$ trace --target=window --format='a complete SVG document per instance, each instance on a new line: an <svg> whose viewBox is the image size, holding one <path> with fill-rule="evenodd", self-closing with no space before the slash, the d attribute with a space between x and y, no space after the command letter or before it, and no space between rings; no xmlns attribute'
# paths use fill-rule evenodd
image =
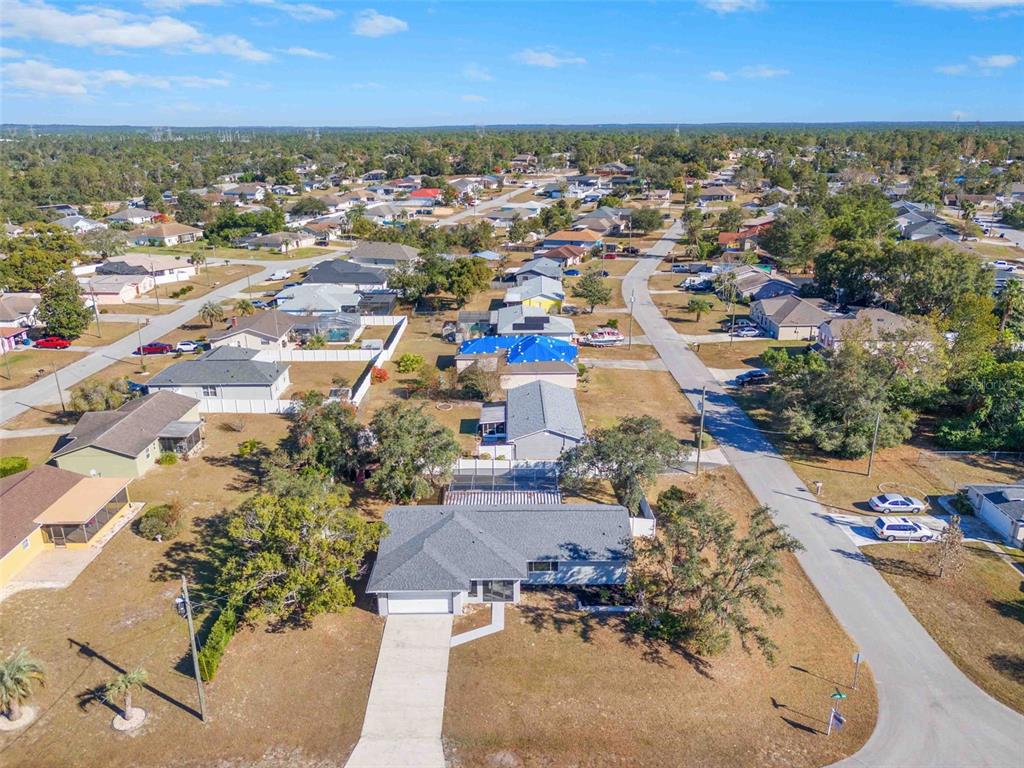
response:
<svg viewBox="0 0 1024 768"><path fill-rule="evenodd" d="M471 581L467 591L468 598L473 599L477 599L479 596L479 581Z"/></svg>
<svg viewBox="0 0 1024 768"><path fill-rule="evenodd" d="M260 343L260 344L264 346L268 346L271 344L270 340L261 338Z"/></svg>
<svg viewBox="0 0 1024 768"><path fill-rule="evenodd" d="M218 387L214 386L208 386L204 385L202 388L202 395L205 397L218 397Z"/></svg>
<svg viewBox="0 0 1024 768"><path fill-rule="evenodd" d="M558 570L558 565L557 561L530 561L527 565L528 573L547 572L553 572Z"/></svg>

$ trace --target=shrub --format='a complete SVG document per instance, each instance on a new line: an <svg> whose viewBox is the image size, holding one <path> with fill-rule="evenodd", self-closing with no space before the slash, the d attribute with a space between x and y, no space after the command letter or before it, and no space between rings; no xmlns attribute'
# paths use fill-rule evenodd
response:
<svg viewBox="0 0 1024 768"><path fill-rule="evenodd" d="M371 383L378 384L386 382L389 378L388 372L384 369L376 366L371 369Z"/></svg>
<svg viewBox="0 0 1024 768"><path fill-rule="evenodd" d="M397 368L398 372L403 374L412 373L419 369L424 364L424 357L420 355L409 353L404 353L397 361Z"/></svg>
<svg viewBox="0 0 1024 768"><path fill-rule="evenodd" d="M700 437L700 446L703 450L711 447L713 443L713 440L710 434L706 432L703 432ZM694 442L696 445L696 436Z"/></svg>
<svg viewBox="0 0 1024 768"><path fill-rule="evenodd" d="M326 337L322 334L316 333L310 336L304 341L303 348L309 350L318 350L325 349L327 345Z"/></svg>
<svg viewBox="0 0 1024 768"><path fill-rule="evenodd" d="M172 451L163 451L157 459L157 463L163 466L170 466L176 464L178 460L178 455Z"/></svg>
<svg viewBox="0 0 1024 768"><path fill-rule="evenodd" d="M211 627L210 631L198 653L198 663L201 677L204 682L210 682L214 677L227 646L237 629L238 619L237 614L238 606L230 601L225 606Z"/></svg>
<svg viewBox="0 0 1024 768"><path fill-rule="evenodd" d="M611 318L605 322L606 327L614 329L618 329L619 323L618 318Z"/></svg>
<svg viewBox="0 0 1024 768"><path fill-rule="evenodd" d="M28 468L29 463L27 457L17 456L7 456L5 457L0 457L0 477L5 477L23 471Z"/></svg>
<svg viewBox="0 0 1024 768"><path fill-rule="evenodd" d="M180 532L182 525L180 504L176 501L168 504L154 506L145 511L139 521L138 528L139 535L150 540L171 540Z"/></svg>
<svg viewBox="0 0 1024 768"><path fill-rule="evenodd" d="M180 288L174 291L169 294L170 297L175 299L180 298L186 295L190 292L194 290L194 286L188 285Z"/></svg>
<svg viewBox="0 0 1024 768"><path fill-rule="evenodd" d="M961 490L954 496L950 500L950 504L957 514L964 516L969 516L974 515L975 511L969 500L965 491Z"/></svg>

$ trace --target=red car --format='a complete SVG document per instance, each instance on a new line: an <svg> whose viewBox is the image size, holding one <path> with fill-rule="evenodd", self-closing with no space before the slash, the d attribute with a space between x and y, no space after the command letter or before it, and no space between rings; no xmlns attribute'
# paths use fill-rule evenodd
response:
<svg viewBox="0 0 1024 768"><path fill-rule="evenodd" d="M151 342L135 350L134 354L139 355L145 354L150 355L168 354L174 351L174 347L173 345L161 342Z"/></svg>
<svg viewBox="0 0 1024 768"><path fill-rule="evenodd" d="M608 252L603 255L603 259L610 260L614 260L618 258L616 254L611 252Z"/></svg>
<svg viewBox="0 0 1024 768"><path fill-rule="evenodd" d="M49 336L37 340L33 343L36 347L46 349L64 349L70 346L72 342L57 336Z"/></svg>

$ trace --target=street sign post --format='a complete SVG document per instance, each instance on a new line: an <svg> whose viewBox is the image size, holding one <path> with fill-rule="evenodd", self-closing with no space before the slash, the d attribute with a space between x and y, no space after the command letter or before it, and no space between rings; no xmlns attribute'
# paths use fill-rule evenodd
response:
<svg viewBox="0 0 1024 768"><path fill-rule="evenodd" d="M853 656L853 661L855 666L852 686L852 690L857 690L859 677L859 669L862 659L862 655L860 651L856 651Z"/></svg>

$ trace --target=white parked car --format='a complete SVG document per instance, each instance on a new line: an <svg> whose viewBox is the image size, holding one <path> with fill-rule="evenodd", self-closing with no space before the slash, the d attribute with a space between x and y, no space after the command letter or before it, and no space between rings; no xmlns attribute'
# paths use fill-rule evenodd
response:
<svg viewBox="0 0 1024 768"><path fill-rule="evenodd" d="M922 512L927 505L922 501L913 497L892 493L886 493L871 498L868 503L872 510L879 512L911 513Z"/></svg>
<svg viewBox="0 0 1024 768"><path fill-rule="evenodd" d="M926 542L934 538L937 533L909 518L881 518L876 518L873 529L877 538L890 542L898 540Z"/></svg>
<svg viewBox="0 0 1024 768"><path fill-rule="evenodd" d="M761 331L757 327L751 326L738 326L732 331L732 335L746 338L757 337L761 335Z"/></svg>
<svg viewBox="0 0 1024 768"><path fill-rule="evenodd" d="M1003 270L1008 270L1012 271L1016 269L1016 265L1010 262L1003 260L997 260L995 261L989 262L989 266L996 269Z"/></svg>
<svg viewBox="0 0 1024 768"><path fill-rule="evenodd" d="M278 270L271 274L269 278L270 281L279 281L286 280L291 277L292 272L285 270Z"/></svg>
<svg viewBox="0 0 1024 768"><path fill-rule="evenodd" d="M200 347L198 342L189 340L185 340L177 343L174 349L178 352L189 353L197 351Z"/></svg>

